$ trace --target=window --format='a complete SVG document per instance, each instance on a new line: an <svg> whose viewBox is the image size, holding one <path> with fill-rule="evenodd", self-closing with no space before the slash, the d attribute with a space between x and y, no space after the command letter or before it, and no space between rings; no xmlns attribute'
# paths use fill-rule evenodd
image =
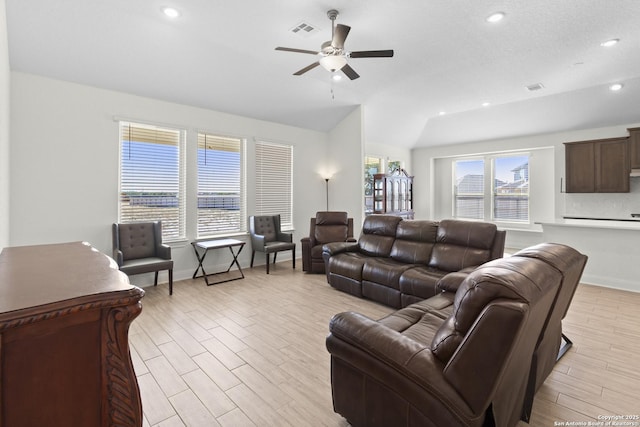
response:
<svg viewBox="0 0 640 427"><path fill-rule="evenodd" d="M386 167L387 171L386 173L389 174L393 172L395 170L401 169L402 167L402 162L399 160L389 161L388 159L387 168Z"/></svg>
<svg viewBox="0 0 640 427"><path fill-rule="evenodd" d="M199 133L197 159L198 167L197 208L197 238L222 234L238 233L246 230L245 211L244 148L245 144L242 139L219 136L203 133Z"/></svg>
<svg viewBox="0 0 640 427"><path fill-rule="evenodd" d="M365 204L365 214L367 215L373 213L374 209L373 202L373 193L374 175L382 172L382 158L366 156L364 164L364 182Z"/></svg>
<svg viewBox="0 0 640 427"><path fill-rule="evenodd" d="M281 215L281 225L283 229L293 229L292 210L292 181L293 159L293 147L289 145L262 141L256 141L256 215Z"/></svg>
<svg viewBox="0 0 640 427"><path fill-rule="evenodd" d="M119 222L162 220L163 230L163 240L168 241L185 238L185 219L184 138L183 130L120 121L120 145Z"/></svg>
<svg viewBox="0 0 640 427"><path fill-rule="evenodd" d="M529 155L524 153L513 155L492 155L477 159L457 160L453 162L454 170L454 218L473 219L507 222L529 222ZM485 214L491 212L490 217Z"/></svg>

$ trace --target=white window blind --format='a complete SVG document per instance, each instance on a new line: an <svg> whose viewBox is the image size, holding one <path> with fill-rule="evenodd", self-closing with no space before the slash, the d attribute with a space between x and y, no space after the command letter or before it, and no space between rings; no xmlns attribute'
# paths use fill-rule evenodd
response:
<svg viewBox="0 0 640 427"><path fill-rule="evenodd" d="M475 160L459 160L454 162L454 217L462 219L484 219L484 160L473 159Z"/></svg>
<svg viewBox="0 0 640 427"><path fill-rule="evenodd" d="M497 221L524 222L529 222L529 155L518 155L498 157L493 159L493 169L494 173L493 186L493 219Z"/></svg>
<svg viewBox="0 0 640 427"><path fill-rule="evenodd" d="M202 237L241 232L246 230L245 212L244 143L243 139L220 136L204 133L198 133L198 156L197 237Z"/></svg>
<svg viewBox="0 0 640 427"><path fill-rule="evenodd" d="M281 224L283 229L293 229L292 214L292 181L293 159L293 147L289 145L262 141L256 141L255 151L256 171L256 215L281 215Z"/></svg>
<svg viewBox="0 0 640 427"><path fill-rule="evenodd" d="M174 129L136 123L120 122L120 143L119 222L146 221L162 220L163 240L168 241L185 238L185 196L184 161L184 130Z"/></svg>

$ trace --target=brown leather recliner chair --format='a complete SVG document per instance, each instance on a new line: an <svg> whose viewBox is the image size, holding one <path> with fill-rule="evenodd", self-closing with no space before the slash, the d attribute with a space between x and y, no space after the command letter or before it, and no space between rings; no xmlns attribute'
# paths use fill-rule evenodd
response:
<svg viewBox="0 0 640 427"><path fill-rule="evenodd" d="M582 260L577 257L561 266L548 260L546 255L535 256L536 249L489 262L471 272L459 285L451 305L439 295L404 308L378 321L350 312L338 314L332 319L326 344L331 356L331 376L334 410L342 415L354 426L482 426L486 425L515 426L521 417L531 379L529 375L540 338L549 321L549 313L555 308L559 291L568 271L581 268Z"/></svg>
<svg viewBox="0 0 640 427"><path fill-rule="evenodd" d="M322 253L322 247L326 243L352 241L356 241L353 237L353 218L348 218L347 212L329 211L321 211L316 213L316 217L310 219L310 230L309 237L301 238L302 247L303 267L303 271L311 273L325 273L325 265Z"/></svg>

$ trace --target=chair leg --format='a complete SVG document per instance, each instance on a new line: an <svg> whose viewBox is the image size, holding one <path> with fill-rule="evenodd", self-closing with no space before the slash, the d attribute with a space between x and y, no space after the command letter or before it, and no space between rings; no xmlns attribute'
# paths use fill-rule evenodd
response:
<svg viewBox="0 0 640 427"><path fill-rule="evenodd" d="M158 280L158 273L160 272L156 271L155 274L154 282L154 286L157 286Z"/></svg>
<svg viewBox="0 0 640 427"><path fill-rule="evenodd" d="M276 263L277 253L279 252L275 252L274 254L274 258L273 262L274 264Z"/></svg>
<svg viewBox="0 0 640 427"><path fill-rule="evenodd" d="M173 291L173 270L171 269L168 270L169 282L169 295L172 295Z"/></svg>
<svg viewBox="0 0 640 427"><path fill-rule="evenodd" d="M254 263L255 251L252 250L252 254L251 258L250 267L252 268Z"/></svg>
<svg viewBox="0 0 640 427"><path fill-rule="evenodd" d="M296 248L292 249L292 255L293 269L295 269L295 249Z"/></svg>
<svg viewBox="0 0 640 427"><path fill-rule="evenodd" d="M270 258L268 253L266 253L266 274L269 274L269 270Z"/></svg>

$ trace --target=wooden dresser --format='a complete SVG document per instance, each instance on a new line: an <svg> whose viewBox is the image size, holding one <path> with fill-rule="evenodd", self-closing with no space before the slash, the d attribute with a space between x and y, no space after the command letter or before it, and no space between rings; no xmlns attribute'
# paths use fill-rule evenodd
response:
<svg viewBox="0 0 640 427"><path fill-rule="evenodd" d="M129 352L128 331L130 323L139 315L144 291L130 284L127 276L119 271L115 262L86 243L71 243L5 248L0 255L0 427L73 426L142 426L142 411L139 391Z"/></svg>

